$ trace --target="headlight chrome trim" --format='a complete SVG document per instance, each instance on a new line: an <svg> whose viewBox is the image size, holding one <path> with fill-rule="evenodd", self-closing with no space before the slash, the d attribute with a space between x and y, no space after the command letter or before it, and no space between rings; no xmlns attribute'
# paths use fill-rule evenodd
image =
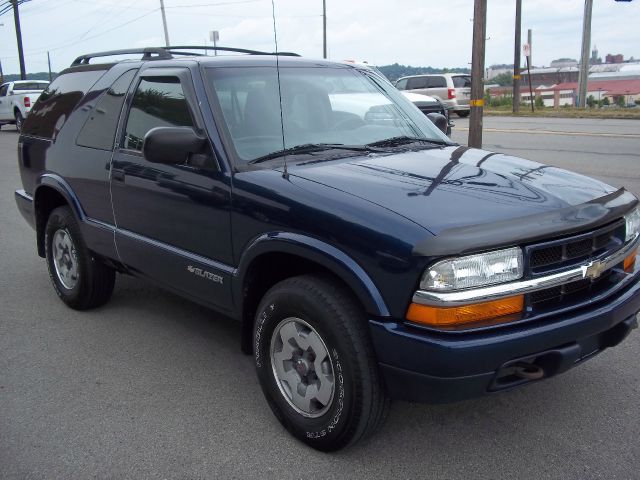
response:
<svg viewBox="0 0 640 480"><path fill-rule="evenodd" d="M554 287L588 278L596 278L603 272L622 262L640 243L640 236L636 235L634 239L612 254L594 259L589 263L561 272L533 279L512 282L483 287L457 291L441 292L426 290L419 290L415 292L412 301L418 304L440 307L446 307L461 306L494 300L504 297L529 293ZM635 272L628 273L627 281L636 274L639 268L637 261ZM621 284L627 283L624 280Z"/></svg>

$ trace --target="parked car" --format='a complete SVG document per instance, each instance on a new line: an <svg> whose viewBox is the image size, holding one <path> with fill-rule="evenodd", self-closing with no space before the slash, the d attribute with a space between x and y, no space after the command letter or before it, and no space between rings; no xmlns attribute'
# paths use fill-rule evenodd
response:
<svg viewBox="0 0 640 480"><path fill-rule="evenodd" d="M450 137L451 135L451 128L454 126L450 119L449 111L453 108L445 106L439 99L426 95L422 95L410 92L402 91L403 95L408 99L424 114L434 122L438 122L438 117L430 114L435 114L442 115L444 118L442 130ZM361 68L366 68L379 75L380 79L391 83L383 73L375 66L365 61L345 60L344 63L355 65Z"/></svg>
<svg viewBox="0 0 640 480"><path fill-rule="evenodd" d="M8 82L0 85L0 127L5 124L15 124L18 130L21 130L23 121L27 116L43 90L49 85L49 81L31 80L21 81Z"/></svg>
<svg viewBox="0 0 640 480"><path fill-rule="evenodd" d="M44 257L55 292L70 308L81 310L102 306L112 296L116 273L139 276L241 322L240 347L251 356L268 405L286 429L314 449L338 450L374 433L384 420L391 398L444 403L505 390L553 377L622 342L636 325L640 302L639 260L640 212L635 195L581 175L507 155L464 147L452 142L388 82L357 66L242 50L250 55L198 56L175 47L116 51L79 57L39 98L19 137L18 159L23 187L14 193L20 212L34 229L38 256ZM105 64L94 63L96 57L142 52L142 59ZM229 371L230 381L240 373Z"/></svg>
<svg viewBox="0 0 640 480"><path fill-rule="evenodd" d="M413 103L422 113L428 116L433 113L442 115L446 121L446 128L445 132L447 136L451 137L451 130L454 125L450 118L449 112L451 111L451 107L446 107L439 99L426 95L418 94L406 91L402 91L403 96Z"/></svg>
<svg viewBox="0 0 640 480"><path fill-rule="evenodd" d="M467 74L426 74L403 77L397 80L395 84L399 90L408 91L415 93L428 95L437 98L454 111L459 117L467 117L471 111L469 105L471 88L471 77Z"/></svg>

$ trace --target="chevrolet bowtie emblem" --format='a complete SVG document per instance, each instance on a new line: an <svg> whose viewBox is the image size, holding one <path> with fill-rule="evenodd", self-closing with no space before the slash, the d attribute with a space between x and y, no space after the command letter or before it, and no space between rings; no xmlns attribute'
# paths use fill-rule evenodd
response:
<svg viewBox="0 0 640 480"><path fill-rule="evenodd" d="M595 261L581 267L583 275L583 278L598 279L596 278L600 277L607 267L605 262Z"/></svg>

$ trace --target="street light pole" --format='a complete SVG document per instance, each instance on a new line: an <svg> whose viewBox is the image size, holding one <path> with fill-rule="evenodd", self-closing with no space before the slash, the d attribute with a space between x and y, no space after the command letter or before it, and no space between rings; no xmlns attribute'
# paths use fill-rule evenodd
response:
<svg viewBox="0 0 640 480"><path fill-rule="evenodd" d="M587 85L588 81L589 63L589 55L591 34L592 0L585 0L583 23L582 47L578 85L578 108L586 108Z"/></svg>
<svg viewBox="0 0 640 480"><path fill-rule="evenodd" d="M326 59L327 57L327 34L326 30L327 26L326 9L326 0L323 0L323 58Z"/></svg>
<svg viewBox="0 0 640 480"><path fill-rule="evenodd" d="M164 31L165 43L166 47L169 47L170 45L168 30L166 16L165 12L164 1L160 0L160 5L163 24Z"/></svg>
<svg viewBox="0 0 640 480"><path fill-rule="evenodd" d="M473 35L472 58L471 86L470 115L468 141L468 147L481 148L482 144L484 89L483 79L484 73L485 51L486 27L487 0L475 0L474 7L474 18Z"/></svg>

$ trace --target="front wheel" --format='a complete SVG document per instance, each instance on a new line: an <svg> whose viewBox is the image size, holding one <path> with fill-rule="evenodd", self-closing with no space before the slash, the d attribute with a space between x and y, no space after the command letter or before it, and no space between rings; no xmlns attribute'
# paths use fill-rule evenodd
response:
<svg viewBox="0 0 640 480"><path fill-rule="evenodd" d="M15 114L15 123L17 131L21 133L22 129L24 119L20 111L16 111Z"/></svg>
<svg viewBox="0 0 640 480"><path fill-rule="evenodd" d="M465 118L469 116L470 115L470 111L468 110L464 110L462 111L457 111L456 114L461 118Z"/></svg>
<svg viewBox="0 0 640 480"><path fill-rule="evenodd" d="M280 422L296 437L312 447L324 451L338 450L352 444L374 432L384 420L389 404L379 372L366 327L366 321L362 309L346 290L328 276L304 275L284 280L268 291L259 306L254 329L254 355L258 376L268 404Z"/></svg>
<svg viewBox="0 0 640 480"><path fill-rule="evenodd" d="M113 291L115 280L115 271L101 262L87 248L82 237L78 224L70 208L64 205L53 210L49 216L45 229L45 252L49 274L55 290L59 297L70 307L79 310L84 310L100 306L108 301Z"/></svg>

